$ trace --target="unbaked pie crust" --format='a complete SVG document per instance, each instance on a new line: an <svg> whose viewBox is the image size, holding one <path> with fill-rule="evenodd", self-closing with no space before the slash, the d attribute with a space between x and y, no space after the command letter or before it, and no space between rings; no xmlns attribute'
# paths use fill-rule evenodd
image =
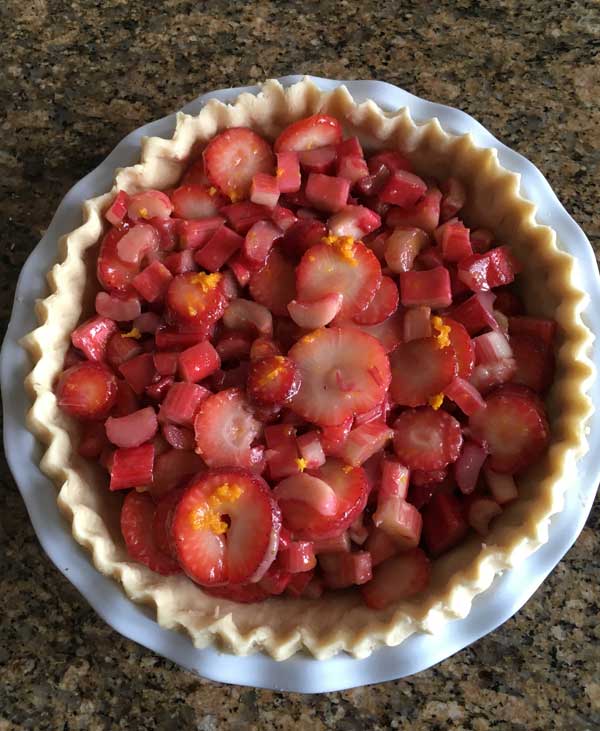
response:
<svg viewBox="0 0 600 731"><path fill-rule="evenodd" d="M262 650L281 661L304 649L323 660L343 650L363 659L380 645L397 645L416 631L434 632L450 620L468 615L474 597L489 588L496 574L516 565L548 540L549 517L562 510L564 491L572 485L576 459L586 452L585 424L593 408L586 392L594 372L588 354L593 337L580 318L587 296L573 284L573 258L557 248L554 230L535 223L536 206L519 196L519 175L501 168L495 150L476 147L470 135L448 135L435 118L423 124L414 124L407 109L386 113L370 100L357 106L344 86L324 93L307 79L286 89L273 80L265 82L259 94L242 94L232 106L211 99L196 117L179 113L173 139L145 138L141 147L141 163L117 171L112 191L83 203L83 224L59 241L59 262L47 274L51 294L35 306L40 326L22 340L35 364L25 383L34 400L26 423L46 448L40 467L59 487L58 505L71 524L74 538L91 552L96 569L119 580L130 599L153 605L160 626L187 631L197 647L215 646L240 655ZM332 114L343 122L346 134L357 135L367 150L394 147L409 156L419 174L442 178L451 174L463 180L468 192L465 221L494 231L499 240L510 245L525 267L519 279L529 314L556 318L559 326L556 378L547 401L553 439L546 457L519 481L521 497L496 520L484 543L474 536L434 563L431 585L420 597L377 612L364 606L357 591L336 592L316 600L274 597L260 604L245 605L209 596L184 575L164 577L129 559L119 531L119 512L122 496L108 491L106 475L97 465L78 456L75 447L78 440L77 424L58 408L53 388L76 324L93 310L93 297L98 287L94 273L97 245L106 226L103 213L120 189L132 193L148 188L166 189L178 183L187 160L218 132L232 126L249 126L272 141L288 123L320 111Z"/></svg>

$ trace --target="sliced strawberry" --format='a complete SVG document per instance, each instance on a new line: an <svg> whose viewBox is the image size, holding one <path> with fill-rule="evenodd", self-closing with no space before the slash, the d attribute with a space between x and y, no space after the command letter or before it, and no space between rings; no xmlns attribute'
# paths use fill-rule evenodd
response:
<svg viewBox="0 0 600 731"><path fill-rule="evenodd" d="M428 407L404 411L393 424L396 432L394 439L394 448L398 459L410 469L431 470L438 470L453 462L458 458L462 444L462 437L460 424L454 417L442 410L436 411Z"/></svg>
<svg viewBox="0 0 600 731"><path fill-rule="evenodd" d="M260 581L276 556L281 522L278 508L270 493L268 485L258 476L241 469L211 470L193 482L185 491L175 510L172 523L174 541L180 565L190 578L199 584L209 586L227 583L235 584Z"/></svg>
<svg viewBox="0 0 600 731"><path fill-rule="evenodd" d="M128 194L124 191L119 191L108 208L105 212L105 217L114 227L121 223L127 214L127 209L129 198Z"/></svg>
<svg viewBox="0 0 600 731"><path fill-rule="evenodd" d="M363 424L351 430L339 454L340 458L345 462L355 467L361 466L365 461L375 454L383 450L387 443L393 438L394 434L393 430L386 425L384 421L374 421L369 423Z"/></svg>
<svg viewBox="0 0 600 731"><path fill-rule="evenodd" d="M412 270L400 273L400 293L402 305L406 307L424 305L435 309L448 307L452 301L449 271L444 267L438 267L434 269L421 271Z"/></svg>
<svg viewBox="0 0 600 731"><path fill-rule="evenodd" d="M450 399L467 415L471 415L481 408L485 408L485 402L477 389L470 383L462 378L457 376L444 390L444 394Z"/></svg>
<svg viewBox="0 0 600 731"><path fill-rule="evenodd" d="M121 531L129 554L134 560L147 566L154 572L164 575L173 575L181 572L178 562L157 544L153 528L157 508L148 493L139 493L131 490L126 497L122 507L120 519Z"/></svg>
<svg viewBox="0 0 600 731"><path fill-rule="evenodd" d="M110 416L106 422L106 434L109 440L118 447L125 448L136 447L153 439L158 429L158 424L155 411L152 407L146 407L128 415L116 418Z"/></svg>
<svg viewBox="0 0 600 731"><path fill-rule="evenodd" d="M298 364L301 376L301 388L292 401L292 409L309 421L323 425L338 425L349 416L367 411L383 400L390 382L389 363L383 349L375 339L351 329L330 328L317 330L304 337L293 346L288 355Z"/></svg>
<svg viewBox="0 0 600 731"><path fill-rule="evenodd" d="M176 488L182 486L193 476L206 470L203 460L195 452L176 449L170 449L156 456L154 464L154 478L152 483L148 488L155 499L167 494Z"/></svg>
<svg viewBox="0 0 600 731"><path fill-rule="evenodd" d="M189 451L193 450L195 446L195 440L193 432L189 429L184 428L170 423L162 424L161 432L165 440L173 449Z"/></svg>
<svg viewBox="0 0 600 731"><path fill-rule="evenodd" d="M478 483L480 472L487 457L487 452L481 445L475 442L467 440L463 445L460 456L454 464L454 473L457 485L463 494L467 495L473 493Z"/></svg>
<svg viewBox="0 0 600 731"><path fill-rule="evenodd" d="M102 241L97 263L97 277L103 287L109 292L119 292L125 294L129 293L131 280L138 273L139 267L134 263L129 263L121 260L118 255L117 250L118 243L127 232L127 228L116 229L112 228L106 235Z"/></svg>
<svg viewBox="0 0 600 731"><path fill-rule="evenodd" d="M249 396L255 403L265 405L281 405L291 400L297 393L300 387L300 373L295 361L280 355L276 355L259 360L255 360L251 363L248 375L247 386Z"/></svg>
<svg viewBox="0 0 600 731"><path fill-rule="evenodd" d="M159 240L159 252L165 252L172 251L177 245L179 238L179 227L183 222L174 218L167 218L155 217L148 220L148 223L154 227L158 234Z"/></svg>
<svg viewBox="0 0 600 731"><path fill-rule="evenodd" d="M251 348L254 342L253 334L241 331L227 332L220 337L215 347L218 354L222 362L238 361L246 359L250 356Z"/></svg>
<svg viewBox="0 0 600 731"><path fill-rule="evenodd" d="M462 541L467 533L469 527L464 516L461 503L453 494L445 492L437 492L423 510L423 537L428 550L433 557L437 557Z"/></svg>
<svg viewBox="0 0 600 731"><path fill-rule="evenodd" d="M323 238L327 235L327 230L324 224L320 221L312 219L300 219L286 231L282 241L281 246L287 254L294 257L303 255L309 248L320 243Z"/></svg>
<svg viewBox="0 0 600 731"><path fill-rule="evenodd" d="M296 432L294 426L290 424L283 423L265 426L265 438L268 449L265 454L268 466L269 475L272 480L276 480L293 475L297 475L300 471L299 455L295 436Z"/></svg>
<svg viewBox="0 0 600 731"><path fill-rule="evenodd" d="M546 415L539 401L532 392L525 390L518 392L511 391L510 387L499 387L486 398L487 407L470 416L469 425L474 438L487 444L490 455L488 464L492 470L502 473L517 473L532 465L546 449L550 435Z"/></svg>
<svg viewBox="0 0 600 731"><path fill-rule="evenodd" d="M509 319L509 331L510 335L526 335L538 337L550 347L552 347L557 327L555 320L525 316L511 316Z"/></svg>
<svg viewBox="0 0 600 731"><path fill-rule="evenodd" d="M117 399L117 380L109 369L100 364L86 361L77 364L72 366L63 372L56 387L56 396L59 407L67 413L79 419L92 420L102 419L106 417Z"/></svg>
<svg viewBox="0 0 600 731"><path fill-rule="evenodd" d="M328 219L327 226L331 234L338 236L349 236L356 239L361 239L366 235L380 228L381 226L381 220L380 216L369 208L357 205L347 205Z"/></svg>
<svg viewBox="0 0 600 731"><path fill-rule="evenodd" d="M510 288L498 288L495 292L496 298L494 302L494 309L501 312L507 317L517 316L522 314L524 311L523 303L519 296L513 292Z"/></svg>
<svg viewBox="0 0 600 731"><path fill-rule="evenodd" d="M414 261L421 250L428 246L430 239L426 232L418 228L402 227L396 227L387 238L384 251L385 261L392 271L396 273L407 272L413 268Z"/></svg>
<svg viewBox="0 0 600 731"><path fill-rule="evenodd" d="M462 324L448 317L442 317L442 325L450 328L448 335L450 345L454 350L456 355L458 367L458 376L464 379L468 379L473 370L475 358L474 346L467 330Z"/></svg>
<svg viewBox="0 0 600 731"><path fill-rule="evenodd" d="M171 533L171 527L174 511L184 491L181 487L171 491L160 498L156 504L154 517L152 525L152 533L157 547L164 553L177 561L177 555Z"/></svg>
<svg viewBox="0 0 600 731"><path fill-rule="evenodd" d="M210 467L222 467L226 466L251 468L256 467L262 456L251 448L261 431L261 425L253 416L247 401L242 391L236 388L230 388L210 396L203 402L195 418L194 425L198 452Z"/></svg>
<svg viewBox="0 0 600 731"><path fill-rule="evenodd" d="M204 170L204 162L202 156L190 165L184 174L180 184L185 185L199 185L210 186L210 182Z"/></svg>
<svg viewBox="0 0 600 731"><path fill-rule="evenodd" d="M417 547L398 556L386 560L377 566L374 571L372 580L361 587L361 594L366 605L373 609L384 609L396 603L413 596L424 590L429 582L431 569L429 561L423 551Z"/></svg>
<svg viewBox="0 0 600 731"><path fill-rule="evenodd" d="M466 201L466 190L464 184L457 178L451 177L440 183L440 188L443 194L441 206L441 221L447 221L456 215L463 207Z"/></svg>
<svg viewBox="0 0 600 731"><path fill-rule="evenodd" d="M347 439L352 427L353 420L352 416L348 416L343 422L337 425L322 426L320 430L320 441L325 455L335 457L339 456Z"/></svg>
<svg viewBox="0 0 600 731"><path fill-rule="evenodd" d="M415 227L423 230L430 234L438 227L440 216L440 206L442 198L441 192L436 188L431 188L425 194L423 198L410 208L392 207L386 215L386 224L390 227Z"/></svg>
<svg viewBox="0 0 600 731"><path fill-rule="evenodd" d="M281 350L274 341L267 337L260 337L253 340L250 351L250 360L258 360L272 356L281 354Z"/></svg>
<svg viewBox="0 0 600 731"><path fill-rule="evenodd" d="M217 230L221 228L225 222L224 218L220 216L213 216L198 220L179 220L177 227L181 248L186 249L197 249L207 244Z"/></svg>
<svg viewBox="0 0 600 731"><path fill-rule="evenodd" d="M335 492L324 480L306 473L300 473L290 476L278 483L273 492L273 496L280 502L286 504L290 501L297 501L309 506L322 516L336 516L338 511L338 500Z"/></svg>
<svg viewBox="0 0 600 731"><path fill-rule="evenodd" d="M271 220L271 210L265 206L259 205L250 201L241 201L220 209L221 215L225 215L230 226L234 231L241 235L245 235L250 228L257 222L263 220Z"/></svg>
<svg viewBox="0 0 600 731"><path fill-rule="evenodd" d="M257 221L249 230L246 235L242 248L242 254L245 260L252 270L263 266L271 249L275 242L283 236L283 232L270 221Z"/></svg>
<svg viewBox="0 0 600 731"><path fill-rule="evenodd" d="M395 170L390 175L382 188L379 192L379 197L383 202L388 203L404 208L411 208L424 196L427 191L427 185L421 178L405 170Z"/></svg>
<svg viewBox="0 0 600 731"><path fill-rule="evenodd" d="M279 501L284 523L298 540L317 540L337 536L346 530L365 507L367 496L367 480L363 469L350 467L335 459L330 459L321 467L313 475L326 483L335 494L337 501L335 513L326 515L320 512L311 504L303 500L280 497Z"/></svg>
<svg viewBox="0 0 600 731"><path fill-rule="evenodd" d="M280 193L293 193L299 191L301 187L301 178L298 155L295 151L284 151L276 153L277 161L276 176Z"/></svg>
<svg viewBox="0 0 600 731"><path fill-rule="evenodd" d="M305 329L314 329L323 327L331 322L339 313L342 307L343 301L343 295L338 293L332 293L319 299L308 302L293 300L288 304L288 310L291 317L297 325Z"/></svg>
<svg viewBox="0 0 600 731"><path fill-rule="evenodd" d="M309 204L318 210L333 213L339 211L347 204L350 185L349 181L344 178L339 178L318 173L310 173L307 180L305 192Z"/></svg>
<svg viewBox="0 0 600 731"><path fill-rule="evenodd" d="M123 298L108 294L107 292L101 291L96 295L95 308L99 316L118 322L126 322L134 319L141 313L141 307L139 299L134 296Z"/></svg>
<svg viewBox="0 0 600 731"><path fill-rule="evenodd" d="M338 317L342 319L348 319L357 315L369 305L381 283L381 266L373 254L364 244L345 238L331 237L331 243L323 243L310 248L304 255L296 271L296 285L299 299L303 301L314 301L332 293L343 294L343 302Z"/></svg>
<svg viewBox="0 0 600 731"><path fill-rule="evenodd" d="M111 491L148 485L153 482L153 470L155 451L153 443L149 442L137 447L115 449L110 470L110 484L109 488Z"/></svg>
<svg viewBox="0 0 600 731"><path fill-rule="evenodd" d="M223 291L221 274L208 274L201 272L197 273L189 272L175 277L170 284L166 296L166 301L169 312L175 321L201 332L207 333L211 325L223 315L227 304L227 300Z"/></svg>
<svg viewBox="0 0 600 731"><path fill-rule="evenodd" d="M109 340L118 330L117 324L109 318L97 316L88 320L76 328L71 335L71 341L74 347L78 349L84 353L88 360L101 362L105 360L107 345Z"/></svg>
<svg viewBox="0 0 600 731"><path fill-rule="evenodd" d="M168 218L173 211L173 206L168 196L160 190L146 190L129 197L127 208L127 214L130 219L135 222L147 220L155 217L164 218Z"/></svg>
<svg viewBox="0 0 600 731"><path fill-rule="evenodd" d="M399 294L397 286L390 277L384 276L383 275L380 286L371 302L367 308L354 317L355 322L364 325L374 325L382 322L393 315L398 308L399 300Z"/></svg>
<svg viewBox="0 0 600 731"><path fill-rule="evenodd" d="M356 427L376 421L386 421L390 408L390 403L387 394L385 399L370 410L356 415L354 422L354 426Z"/></svg>
<svg viewBox="0 0 600 731"><path fill-rule="evenodd" d="M298 153L299 161L302 168L305 172L331 174L335 168L338 155L336 146L330 145L305 150Z"/></svg>
<svg viewBox="0 0 600 731"><path fill-rule="evenodd" d="M177 370L177 368L179 353L175 352L155 352L153 355L154 366L157 372L162 376L174 376Z"/></svg>
<svg viewBox="0 0 600 731"><path fill-rule="evenodd" d="M352 321L347 321L342 325L346 328L356 328L379 341L385 352L390 354L403 340L403 312L398 311L381 323L369 326L356 324Z"/></svg>
<svg viewBox="0 0 600 731"><path fill-rule="evenodd" d="M234 202L249 196L252 179L258 173L273 174L275 165L272 151L270 145L261 137L249 128L238 127L228 129L213 137L204 150L203 155L205 170L210 180L217 187Z"/></svg>
<svg viewBox="0 0 600 731"><path fill-rule="evenodd" d="M202 386L190 383L176 383L171 386L166 397L161 406L160 415L161 421L168 421L183 426L192 426L201 403L210 396L210 391Z"/></svg>
<svg viewBox="0 0 600 731"><path fill-rule="evenodd" d="M279 247L271 250L263 267L252 275L249 284L250 293L255 301L266 306L275 316L288 316L287 304L296 297L296 278L293 263L279 250Z"/></svg>
<svg viewBox="0 0 600 731"><path fill-rule="evenodd" d="M350 553L328 554L322 555L319 560L324 576L324 583L327 588L335 589L346 588L355 585L363 585L372 579L372 564L370 554L364 550Z"/></svg>
<svg viewBox="0 0 600 731"><path fill-rule="evenodd" d="M200 185L192 185L188 184L178 188L173 192L171 197L175 215L183 219L202 219L217 216L220 209L228 203L227 198L221 194L213 187L207 187Z"/></svg>
<svg viewBox="0 0 600 731"><path fill-rule="evenodd" d="M399 345L390 357L392 376L390 395L396 404L413 407L426 404L433 397L442 392L450 384L457 374L457 362L455 353L452 347L440 348L436 338L426 338L419 340L413 340Z"/></svg>
<svg viewBox="0 0 600 731"><path fill-rule="evenodd" d="M334 117L324 114L316 114L291 124L284 129L274 143L274 149L276 153L291 151L297 152L326 146L339 144L342 140L342 128L340 122Z"/></svg>
<svg viewBox="0 0 600 731"><path fill-rule="evenodd" d="M526 386L539 393L543 392L551 385L554 375L554 358L552 352L541 338L533 336L512 334L510 338L510 347L516 362L516 372L512 378L512 382Z"/></svg>

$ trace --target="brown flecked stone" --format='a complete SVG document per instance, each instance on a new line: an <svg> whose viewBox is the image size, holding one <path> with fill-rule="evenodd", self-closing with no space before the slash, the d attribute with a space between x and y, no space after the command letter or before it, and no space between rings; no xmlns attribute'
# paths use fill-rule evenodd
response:
<svg viewBox="0 0 600 731"><path fill-rule="evenodd" d="M144 123L163 116L210 89L242 85L291 73L306 73L337 78L371 78L391 82L425 98L456 106L472 114L500 139L532 160L547 177L561 200L600 251L600 125L598 53L599 6L594 0L556 3L548 0L404 3L389 0L257 2L170 0L5 0L1 3L0 160L0 316L5 327L18 271L47 226L61 198L72 185L101 161L122 137ZM42 553L4 460L0 466L0 731L109 730L118 729L221 731L426 730L519 731L591 731L600 727L600 537L600 512L597 506L576 544L526 606L501 628L434 668L409 679L314 697L220 685L200 679L114 633L89 607Z"/></svg>

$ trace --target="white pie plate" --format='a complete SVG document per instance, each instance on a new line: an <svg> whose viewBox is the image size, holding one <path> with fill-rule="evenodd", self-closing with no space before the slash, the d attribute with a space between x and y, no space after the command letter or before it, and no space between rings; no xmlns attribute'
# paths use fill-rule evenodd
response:
<svg viewBox="0 0 600 731"><path fill-rule="evenodd" d="M138 158L142 135L170 137L174 129L175 114L143 126L126 137L99 166L79 182L64 197L46 233L25 263L18 281L12 315L2 349L0 371L4 413L4 442L7 460L24 499L40 543L52 561L114 630L199 675L217 681L264 688L310 693L340 690L410 676L442 661L498 627L522 607L573 544L584 525L592 505L600 476L600 410L591 417L588 454L579 461L563 511L551 520L549 541L519 566L497 577L490 588L474 600L472 610L465 619L450 622L438 635L416 634L397 647L380 649L363 661L343 655L321 662L300 654L280 663L263 654L241 657L194 647L187 636L159 627L150 611L130 601L116 582L100 574L94 567L87 552L76 543L56 504L56 488L38 469L41 448L25 426L24 415L30 404L22 384L30 366L25 352L17 345L20 338L35 327L33 300L46 295L45 275L56 259L58 238L80 225L82 201L110 190L115 168L133 164ZM407 106L416 122L437 117L445 130L457 134L471 133L480 147L496 147L501 165L521 174L521 194L538 205L537 221L555 228L561 248L578 258L579 285L590 294L584 320L597 336L600 326L600 279L593 251L584 233L561 205L543 175L526 159L502 144L474 119L459 110L426 101L387 83L372 81L340 81L311 77L325 91L344 83L357 101L372 99L385 109L392 110ZM257 92L258 86L213 91L188 104L182 111L195 114L210 97L232 102L241 92ZM592 403L600 403L600 379L595 380L591 388ZM299 75L279 79L284 86L301 80ZM594 360L598 368L600 359L595 351Z"/></svg>

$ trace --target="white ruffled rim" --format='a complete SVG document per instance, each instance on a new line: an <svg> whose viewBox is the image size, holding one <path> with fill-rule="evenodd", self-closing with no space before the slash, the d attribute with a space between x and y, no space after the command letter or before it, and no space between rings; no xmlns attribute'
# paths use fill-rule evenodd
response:
<svg viewBox="0 0 600 731"><path fill-rule="evenodd" d="M592 407L585 394L594 370L587 356L592 337L580 318L586 296L572 284L572 257L557 250L553 231L534 222L535 207L518 195L519 176L501 169L495 151L476 148L469 135L458 137L446 134L436 120L415 126L406 108L391 116L369 101L357 106L343 86L326 94L306 80L285 90L275 81L266 82L259 95L243 94L232 107L213 100L195 117L179 115L174 139L149 138L143 142L140 164L118 171L112 192L84 204L85 224L61 240L61 262L48 274L52 295L38 304L37 314L42 325L23 340L36 363L26 383L35 400L28 417L29 428L48 446L40 467L60 486L59 505L71 521L75 538L90 550L97 569L120 580L131 599L154 605L161 626L186 628L199 648L215 643L242 655L262 648L277 659L285 659L304 646L316 657L326 659L342 649L363 658L380 644L397 645L416 630L436 631L448 620L468 615L473 597L485 590L499 571L517 564L547 540L548 517L562 509L563 495L575 461L586 449L584 426ZM494 230L500 238L510 244L525 263L526 300L533 313L556 317L563 335L558 354L557 379L548 402L554 438L546 460L521 485L521 499L498 520L484 546L474 538L436 563L431 589L419 599L379 613L366 609L352 592L312 602L274 598L260 605L239 605L209 597L183 577L161 577L128 560L117 529L119 498L106 492L102 475L72 451L77 429L57 408L51 385L60 370L69 339L93 287L83 253L97 242L103 228L102 213L119 188L131 192L150 187L168 187L178 180L193 144L206 141L222 128L248 124L272 139L286 123L320 110L331 113L343 120L348 132L357 133L368 148L394 146L408 154L420 172L444 178L450 172L464 179L470 191L467 218Z"/></svg>

